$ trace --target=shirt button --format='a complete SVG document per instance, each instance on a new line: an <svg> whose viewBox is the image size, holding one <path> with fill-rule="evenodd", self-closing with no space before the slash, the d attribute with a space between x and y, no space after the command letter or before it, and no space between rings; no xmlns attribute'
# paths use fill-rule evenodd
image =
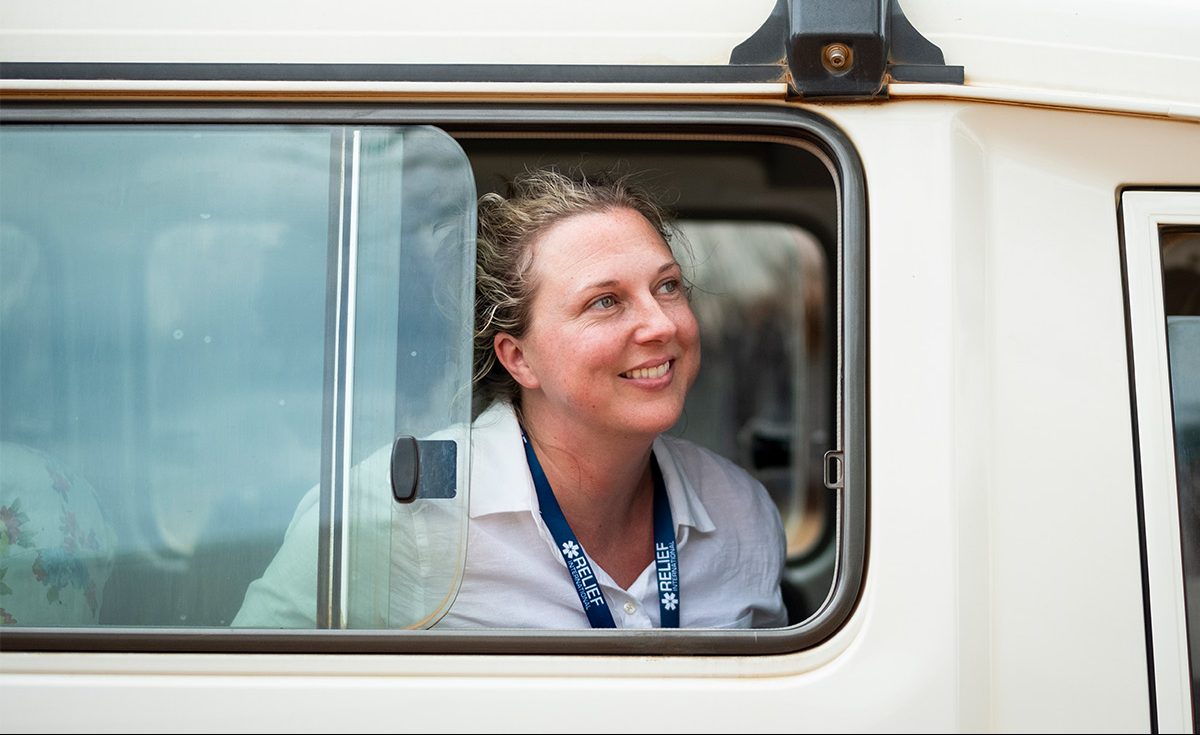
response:
<svg viewBox="0 0 1200 735"><path fill-rule="evenodd" d="M637 608L635 604L631 601L626 601L623 606L624 611L628 614L632 614L636 612Z"/></svg>

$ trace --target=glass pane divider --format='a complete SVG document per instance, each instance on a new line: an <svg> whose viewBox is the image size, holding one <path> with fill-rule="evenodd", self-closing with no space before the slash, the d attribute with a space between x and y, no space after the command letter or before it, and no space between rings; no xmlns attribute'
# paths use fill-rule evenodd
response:
<svg viewBox="0 0 1200 735"><path fill-rule="evenodd" d="M332 370L332 380L328 381L329 409L325 420L330 436L323 444L330 464L322 476L318 557L317 628L346 628L347 566L349 562L345 547L344 523L348 512L349 477L351 466L351 450L353 378L353 346L356 313L354 309L357 274L358 213L357 208L361 139L359 130L344 130L334 144L338 169L337 228L333 255L335 262L332 300L334 312L331 322L333 334L329 364Z"/></svg>

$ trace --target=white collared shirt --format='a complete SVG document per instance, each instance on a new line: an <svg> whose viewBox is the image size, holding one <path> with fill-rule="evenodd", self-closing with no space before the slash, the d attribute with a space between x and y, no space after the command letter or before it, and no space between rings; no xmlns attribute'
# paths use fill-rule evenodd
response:
<svg viewBox="0 0 1200 735"><path fill-rule="evenodd" d="M421 499L390 513L391 556L387 624L398 627L479 628L586 628L591 627L562 557L539 512L536 494L524 453L519 425L510 404L498 402L476 419L471 432L471 491L465 564L458 588L445 614L437 618L453 591L460 537L453 503L438 499ZM653 445L671 507L679 562L681 627L739 628L787 625L780 584L785 557L785 538L778 513L763 486L731 462L686 440L661 435ZM251 584L233 626L311 628L315 626L318 510L316 487L302 499L280 549L262 577ZM591 565L618 628L659 627L658 592L653 562L624 590L595 562ZM353 469L355 481L386 485L389 452L381 450Z"/></svg>
<svg viewBox="0 0 1200 735"><path fill-rule="evenodd" d="M663 475L674 523L680 570L681 627L745 628L787 625L780 589L785 550L781 520L765 489L736 465L688 441L661 435L652 448ZM520 429L510 405L498 402L477 419L472 430L472 492L466 566L458 595L439 627L502 627L585 628L590 625L564 561L539 512L536 493L526 461ZM654 563L649 564L627 590L622 588L594 561L592 567L618 628L658 628L660 613Z"/></svg>

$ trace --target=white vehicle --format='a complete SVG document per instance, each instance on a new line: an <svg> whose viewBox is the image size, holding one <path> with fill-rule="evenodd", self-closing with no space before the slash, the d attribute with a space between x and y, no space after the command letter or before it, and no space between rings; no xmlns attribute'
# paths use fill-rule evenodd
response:
<svg viewBox="0 0 1200 735"><path fill-rule="evenodd" d="M0 1L0 720L7 731L1107 731L1193 732L1200 646L1200 142L1200 5L1194 2L846 0L455 3L22 2ZM524 167L632 170L669 199L690 245L695 308L703 330L704 366L678 431L740 463L770 489L788 529L787 628L751 630L438 630L460 578L467 518L475 200ZM302 495L315 486L322 516L313 536L318 625L257 629L231 625L248 586L275 556ZM435 503L453 511L442 543L427 550L445 569L402 616L389 604L390 546L411 509ZM361 471L379 447L395 449L388 473Z"/></svg>

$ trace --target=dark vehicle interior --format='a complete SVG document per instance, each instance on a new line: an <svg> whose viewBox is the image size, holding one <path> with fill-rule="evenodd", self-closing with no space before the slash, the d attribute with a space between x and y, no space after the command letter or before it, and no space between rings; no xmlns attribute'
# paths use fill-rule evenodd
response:
<svg viewBox="0 0 1200 735"><path fill-rule="evenodd" d="M473 168L479 193L504 190L506 180L525 168L551 166L564 170L629 173L668 204L678 219L686 246L695 260L693 302L701 326L704 354L700 376L676 432L736 460L767 487L780 509L788 535L789 569L784 590L792 624L814 613L830 590L833 575L835 502L823 483L823 454L833 446L835 404L837 195L832 175L818 154L792 143L733 140L504 139L458 136Z"/></svg>

